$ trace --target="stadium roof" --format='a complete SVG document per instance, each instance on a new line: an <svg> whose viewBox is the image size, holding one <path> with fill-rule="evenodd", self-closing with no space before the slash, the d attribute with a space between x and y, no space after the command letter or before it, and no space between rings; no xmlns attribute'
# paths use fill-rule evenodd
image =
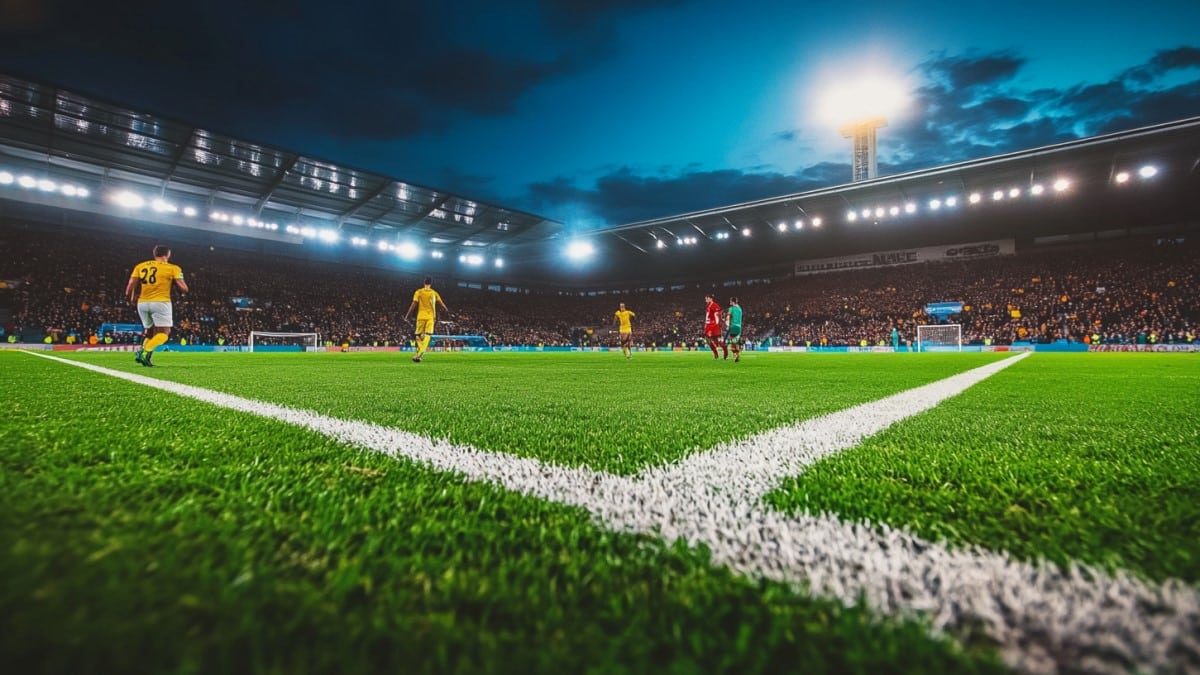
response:
<svg viewBox="0 0 1200 675"><path fill-rule="evenodd" d="M358 236L378 241L410 239L425 245L510 247L550 238L559 233L563 224L545 218L292 152L233 138L201 128L124 108L54 87L0 74L0 160L10 172L27 171L41 177L52 173L55 181L73 180L94 193L100 188L132 189L179 210L190 204L191 222L180 216L181 225L231 231L253 220L258 227L252 236L295 241L303 228L333 228L347 238Z"/></svg>
<svg viewBox="0 0 1200 675"><path fill-rule="evenodd" d="M24 190L6 190L0 196L36 208L65 209L122 220L130 218L294 245L326 234L364 247L368 241L422 268L455 269L461 278L493 282L571 287L622 286L781 274L795 261L907 247L1060 234L1127 231L1200 225L1200 117L924 170L623 225L575 235L594 247L592 261L565 261L566 229L562 223L292 152L256 144L10 76L0 75L0 189L19 172ZM77 199L100 191L130 190L128 199ZM435 259L406 257L416 245ZM440 249L459 254L459 268Z"/></svg>
<svg viewBox="0 0 1200 675"><path fill-rule="evenodd" d="M924 245L962 243L992 238L1031 238L1044 235L1200 224L1200 117L903 174L622 225L595 232L591 237L599 256L622 260L625 278L647 278L647 269L660 279L694 277L697 270L713 276L731 271L780 270L792 261Z"/></svg>

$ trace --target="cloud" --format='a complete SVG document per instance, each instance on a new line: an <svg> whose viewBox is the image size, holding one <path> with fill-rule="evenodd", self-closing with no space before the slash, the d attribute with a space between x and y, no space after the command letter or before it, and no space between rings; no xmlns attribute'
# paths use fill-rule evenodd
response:
<svg viewBox="0 0 1200 675"><path fill-rule="evenodd" d="M1159 51L1144 64L1125 70L1106 82L1080 83L1059 89L1020 89L1014 81L1026 59L1010 51L950 56L940 53L917 67L922 83L913 93L912 114L890 125L880 136L879 163L881 174L895 174L1059 143L1074 139L1190 117L1200 113L1200 75L1168 85L1163 82L1200 65L1200 48L1184 47ZM789 174L749 169L710 171L685 166L674 172L660 168L655 176L644 176L626 167L610 171L589 188L579 188L569 176L530 186L528 198L535 210L592 214L598 226L621 224L788 194L847 182L850 175L849 163L819 161ZM793 145L803 137L796 129L785 129L770 135L773 142Z"/></svg>

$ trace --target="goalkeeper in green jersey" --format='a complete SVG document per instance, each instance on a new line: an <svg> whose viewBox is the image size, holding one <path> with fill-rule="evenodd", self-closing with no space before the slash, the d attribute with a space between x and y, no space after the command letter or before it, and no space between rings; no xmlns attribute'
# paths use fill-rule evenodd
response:
<svg viewBox="0 0 1200 675"><path fill-rule="evenodd" d="M742 339L742 310L736 297L731 297L726 313L726 325L724 345L724 358L728 360L730 347L732 347L735 362L740 361L740 355Z"/></svg>

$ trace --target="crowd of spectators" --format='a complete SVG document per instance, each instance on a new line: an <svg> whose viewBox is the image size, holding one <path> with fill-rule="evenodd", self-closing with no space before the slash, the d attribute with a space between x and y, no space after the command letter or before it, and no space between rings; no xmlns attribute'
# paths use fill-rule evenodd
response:
<svg viewBox="0 0 1200 675"><path fill-rule="evenodd" d="M614 345L613 313L621 301L636 313L634 340L645 347L701 343L705 295L711 292L722 305L736 295L744 309L745 339L761 344L862 345L890 344L893 328L904 342L915 338L916 325L936 322L923 311L927 302L963 302L964 310L948 320L962 324L964 341L1001 345L1017 341L1190 342L1200 330L1200 245L1193 239L1160 237L1093 243L1066 248L1019 250L1018 255L955 263L935 263L781 278L717 286L693 283L667 291L568 293L553 290L511 293L461 287L448 278L434 281L453 313L438 327L439 333L481 335L496 345ZM251 331L315 332L334 344L395 345L409 341L412 327L401 321L420 278L391 271L179 244L172 260L183 268L192 292L176 299L172 343L182 339L191 344L245 344ZM137 323L136 311L121 294L133 265L147 258L154 241L141 237L105 237L86 231L67 237L46 234L35 227L0 227L0 307L9 313L2 327L6 335L41 335L53 341L138 340L138 333L99 335L100 325Z"/></svg>

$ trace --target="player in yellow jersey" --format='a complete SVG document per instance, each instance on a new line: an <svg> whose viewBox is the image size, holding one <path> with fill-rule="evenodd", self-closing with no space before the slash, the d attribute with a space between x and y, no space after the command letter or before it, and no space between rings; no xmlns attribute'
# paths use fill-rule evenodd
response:
<svg viewBox="0 0 1200 675"><path fill-rule="evenodd" d="M145 329L143 342L135 356L136 361L145 366L154 366L151 360L154 350L166 342L173 326L173 310L171 300L171 289L174 284L184 292L189 290L180 267L170 263L171 249L164 245L156 245L153 250L154 259L140 263L133 268L125 293L131 303L136 303L141 321Z"/></svg>
<svg viewBox="0 0 1200 675"><path fill-rule="evenodd" d="M614 314L614 321L618 326L621 349L627 359L631 359L632 345L632 332L631 319L637 315L631 311L627 310L624 303L620 303L619 308Z"/></svg>
<svg viewBox="0 0 1200 675"><path fill-rule="evenodd" d="M450 313L437 291L431 288L432 282L431 277L424 277L424 287L415 291L412 302L405 316L406 323L413 311L417 310L416 321L416 353L412 358L413 362L421 362L422 356L427 349L434 330L437 305L447 313Z"/></svg>

